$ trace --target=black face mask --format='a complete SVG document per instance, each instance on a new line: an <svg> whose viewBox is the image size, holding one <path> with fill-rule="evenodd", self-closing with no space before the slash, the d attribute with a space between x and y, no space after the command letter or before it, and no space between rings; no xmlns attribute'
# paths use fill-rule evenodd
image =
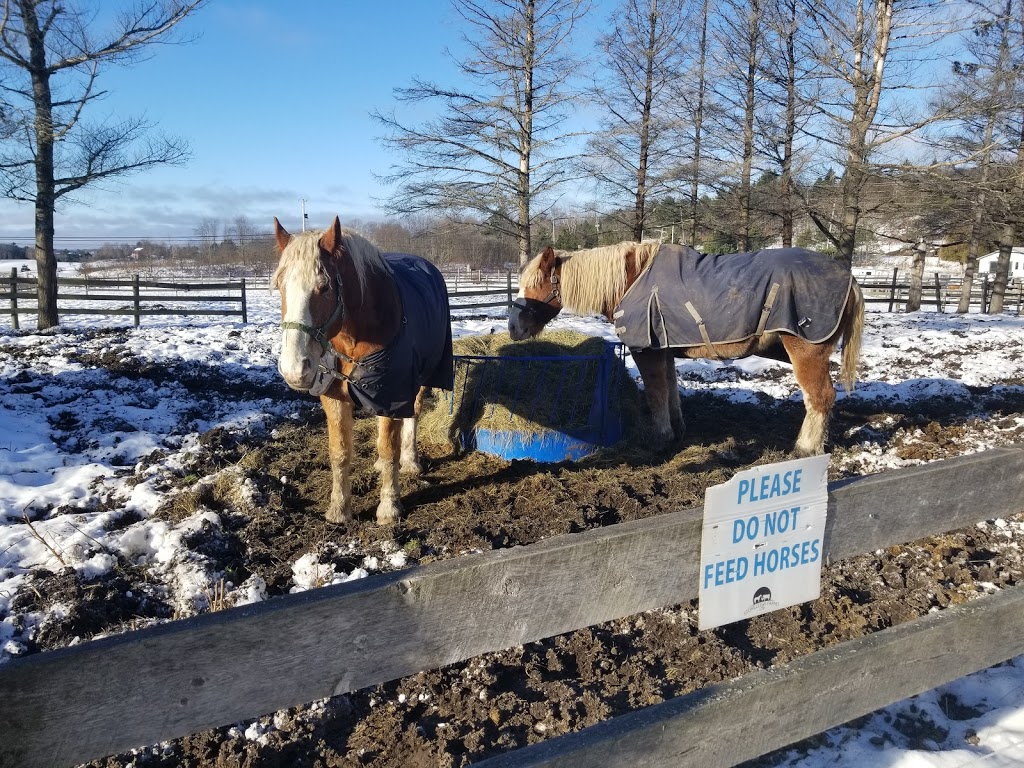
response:
<svg viewBox="0 0 1024 768"><path fill-rule="evenodd" d="M558 314L561 308L548 303L533 299L516 298L512 305L514 310L518 310L520 314L525 314L527 319L535 321L541 326L545 325Z"/></svg>

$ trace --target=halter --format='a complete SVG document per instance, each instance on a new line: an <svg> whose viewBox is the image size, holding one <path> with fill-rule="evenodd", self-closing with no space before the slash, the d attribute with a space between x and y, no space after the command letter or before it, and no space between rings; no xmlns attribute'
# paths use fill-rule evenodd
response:
<svg viewBox="0 0 1024 768"><path fill-rule="evenodd" d="M560 277L555 268L561 267L561 260L556 258L555 263L550 275L551 290L545 299L541 300L534 299L518 298L513 301L513 305L523 311L534 313L542 316L542 324L545 324L555 317L561 309ZM552 301L557 301L559 306L552 305Z"/></svg>
<svg viewBox="0 0 1024 768"><path fill-rule="evenodd" d="M316 328L301 322L291 321L282 321L279 326L285 330L292 329L304 332L320 344L323 352L320 359L317 375L307 393L317 397L325 393L334 380L349 380L358 379L359 375L347 376L338 370L340 361L350 362L358 369L364 367L360 362L336 350L330 342L325 331L337 321L344 320L345 309L342 291L342 283L340 275L336 270L335 275L336 305L330 317L322 324ZM352 374L359 374L358 370Z"/></svg>
<svg viewBox="0 0 1024 768"><path fill-rule="evenodd" d="M285 330L292 329L304 332L320 344L324 352L328 353L333 348L324 332L330 326L337 320L344 318L344 304L340 274L335 271L335 283L336 305L330 317L318 327L314 328L304 323L293 321L282 321L279 326Z"/></svg>

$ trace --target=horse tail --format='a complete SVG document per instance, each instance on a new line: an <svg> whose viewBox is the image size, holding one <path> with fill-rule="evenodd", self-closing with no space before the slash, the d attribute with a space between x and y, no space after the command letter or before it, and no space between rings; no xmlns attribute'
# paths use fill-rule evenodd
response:
<svg viewBox="0 0 1024 768"><path fill-rule="evenodd" d="M857 282L852 280L850 295L846 306L841 324L841 332L843 340L842 359L840 377L846 392L853 392L857 374L857 365L860 356L864 323L864 312L865 304L862 292Z"/></svg>

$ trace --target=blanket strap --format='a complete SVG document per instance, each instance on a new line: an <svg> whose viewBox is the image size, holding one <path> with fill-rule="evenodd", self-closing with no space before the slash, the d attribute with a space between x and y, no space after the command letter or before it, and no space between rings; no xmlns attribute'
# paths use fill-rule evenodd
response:
<svg viewBox="0 0 1024 768"><path fill-rule="evenodd" d="M780 289L780 283L773 283L765 302L755 334L755 338L760 338L763 334L774 302Z"/></svg>
<svg viewBox="0 0 1024 768"><path fill-rule="evenodd" d="M696 322L701 336L709 353L709 357L720 360L722 359L711 341L706 329L704 321L692 303L688 301L684 306Z"/></svg>

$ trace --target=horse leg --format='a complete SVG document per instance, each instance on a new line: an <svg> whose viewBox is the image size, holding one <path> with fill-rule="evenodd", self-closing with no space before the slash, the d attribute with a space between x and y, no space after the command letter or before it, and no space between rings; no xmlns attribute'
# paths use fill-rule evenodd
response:
<svg viewBox="0 0 1024 768"><path fill-rule="evenodd" d="M632 354L644 383L646 397L651 413L653 425L652 443L658 448L667 444L673 439L673 430L670 415L668 378L665 369L667 361L675 361L665 350L646 349L648 350L633 350Z"/></svg>
<svg viewBox="0 0 1024 768"><path fill-rule="evenodd" d="M671 427L675 440L680 440L685 436L686 428L685 420L682 414L679 385L674 356L668 352L665 362L667 404Z"/></svg>
<svg viewBox="0 0 1024 768"><path fill-rule="evenodd" d="M376 512L377 523L381 525L396 523L402 512L399 483L399 463L403 430L402 425L403 420L382 416L378 420L378 436L377 443L378 459L375 465L379 472L381 485L380 500Z"/></svg>
<svg viewBox="0 0 1024 768"><path fill-rule="evenodd" d="M325 396L320 397L325 412L328 428L328 441L332 480L332 487L330 504L326 513L326 519L331 522L339 523L351 520L351 475L353 407L350 401Z"/></svg>
<svg viewBox="0 0 1024 768"><path fill-rule="evenodd" d="M401 446L400 473L418 477L422 472L422 466L419 460L416 438L418 418L421 411L425 388L421 387L416 397L414 407L414 416L402 419L401 436Z"/></svg>
<svg viewBox="0 0 1024 768"><path fill-rule="evenodd" d="M829 359L834 345L824 344L813 344L793 336L785 335L782 340L793 366L794 374L803 394L805 409L805 415L793 453L796 458L822 454L828 432L829 419L836 394L829 368Z"/></svg>

